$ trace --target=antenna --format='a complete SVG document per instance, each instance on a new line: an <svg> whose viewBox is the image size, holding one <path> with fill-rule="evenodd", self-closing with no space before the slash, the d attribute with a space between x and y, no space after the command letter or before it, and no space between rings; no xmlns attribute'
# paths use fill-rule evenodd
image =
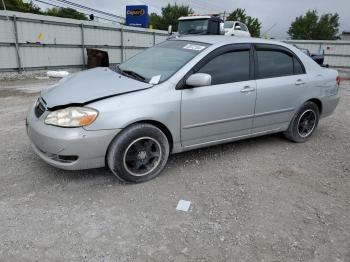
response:
<svg viewBox="0 0 350 262"><path fill-rule="evenodd" d="M274 23L269 29L265 31L262 35L265 35L266 34L274 28L277 24L278 23Z"/></svg>

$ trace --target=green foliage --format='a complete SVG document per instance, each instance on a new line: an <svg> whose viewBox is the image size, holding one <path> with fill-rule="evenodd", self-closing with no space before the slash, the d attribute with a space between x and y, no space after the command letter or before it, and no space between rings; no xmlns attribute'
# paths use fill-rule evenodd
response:
<svg viewBox="0 0 350 262"><path fill-rule="evenodd" d="M31 2L27 3L25 3L21 0L4 0L6 7L6 9L10 11L14 11L30 13L38 14L42 14L40 7L36 6ZM0 6L2 11L4 8L2 1L0 1Z"/></svg>
<svg viewBox="0 0 350 262"><path fill-rule="evenodd" d="M88 20L85 14L79 12L74 9L70 8L61 8L63 7L58 8L54 7L49 9L45 12L45 15L58 17L75 19L80 20Z"/></svg>
<svg viewBox="0 0 350 262"><path fill-rule="evenodd" d="M250 33L253 37L260 37L261 25L261 24L257 18L253 18L250 16L246 15L245 9L238 8L231 13L230 13L226 20L231 21L239 21L247 25L248 29L249 29Z"/></svg>
<svg viewBox="0 0 350 262"><path fill-rule="evenodd" d="M148 19L148 25L153 25L151 26L155 29L160 29L161 27L162 21L162 17L156 13L152 12L154 13L149 14Z"/></svg>
<svg viewBox="0 0 350 262"><path fill-rule="evenodd" d="M86 16L82 13L79 12L74 9L70 8L51 8L46 11L41 11L40 7L34 5L32 1L28 3L24 3L23 0L4 0L6 7L7 10L13 11L30 13L47 15L52 16L82 20L88 20ZM3 5L1 0L0 1L0 9L4 9Z"/></svg>
<svg viewBox="0 0 350 262"><path fill-rule="evenodd" d="M193 10L188 6L180 5L175 4L175 5L168 4L167 6L162 8L162 15L159 15L155 13L151 13L149 16L149 25L152 25L154 29L167 30L168 26L171 25L173 26L173 31L177 31L178 22L178 18L182 16L187 16L191 14L193 14Z"/></svg>
<svg viewBox="0 0 350 262"><path fill-rule="evenodd" d="M309 10L304 16L300 16L295 19L292 23L288 31L289 36L293 39L316 40L333 40L338 39L339 27L339 16L337 13L333 14L328 13L323 15L319 17L316 10Z"/></svg>

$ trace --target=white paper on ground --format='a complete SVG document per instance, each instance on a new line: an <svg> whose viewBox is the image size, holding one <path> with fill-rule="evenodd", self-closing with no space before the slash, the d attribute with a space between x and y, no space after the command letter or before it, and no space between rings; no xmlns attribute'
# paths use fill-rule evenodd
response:
<svg viewBox="0 0 350 262"><path fill-rule="evenodd" d="M187 212L189 209L191 202L192 201L180 200L178 203L177 208L176 206L176 210Z"/></svg>
<svg viewBox="0 0 350 262"><path fill-rule="evenodd" d="M69 72L65 71L47 71L47 76L57 78L61 78L65 77L69 75Z"/></svg>
<svg viewBox="0 0 350 262"><path fill-rule="evenodd" d="M35 78L39 80L48 80L49 78L49 76L36 76Z"/></svg>

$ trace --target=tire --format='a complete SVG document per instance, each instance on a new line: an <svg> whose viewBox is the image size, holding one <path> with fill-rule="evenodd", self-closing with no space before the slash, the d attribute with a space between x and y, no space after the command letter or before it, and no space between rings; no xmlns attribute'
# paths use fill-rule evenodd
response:
<svg viewBox="0 0 350 262"><path fill-rule="evenodd" d="M309 101L303 104L303 105L294 116L290 124L288 129L284 133L285 137L294 142L299 143L303 143L309 140L314 133L317 127L319 120L319 115L320 115L318 106L314 102Z"/></svg>
<svg viewBox="0 0 350 262"><path fill-rule="evenodd" d="M107 162L108 166L114 175L119 179L123 181L137 183L144 182L154 178L159 175L166 165L169 155L169 143L164 133L156 127L149 124L142 123L129 126L120 133L115 138L111 143L107 152Z"/></svg>

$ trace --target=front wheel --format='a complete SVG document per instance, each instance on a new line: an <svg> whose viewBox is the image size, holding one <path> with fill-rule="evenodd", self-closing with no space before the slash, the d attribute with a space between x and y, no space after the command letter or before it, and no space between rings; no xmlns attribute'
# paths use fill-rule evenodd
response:
<svg viewBox="0 0 350 262"><path fill-rule="evenodd" d="M144 182L153 178L159 175L165 166L167 162L169 154L169 144L167 138L163 132L153 125L140 123L142 124L134 124L122 131L112 142L107 153L107 164L115 176L121 180L129 182Z"/></svg>
<svg viewBox="0 0 350 262"><path fill-rule="evenodd" d="M317 127L319 119L319 110L318 106L314 103L308 100L298 111L293 118L287 131L284 132L284 135L290 140L297 143L302 143L307 141L312 136L314 132Z"/></svg>

